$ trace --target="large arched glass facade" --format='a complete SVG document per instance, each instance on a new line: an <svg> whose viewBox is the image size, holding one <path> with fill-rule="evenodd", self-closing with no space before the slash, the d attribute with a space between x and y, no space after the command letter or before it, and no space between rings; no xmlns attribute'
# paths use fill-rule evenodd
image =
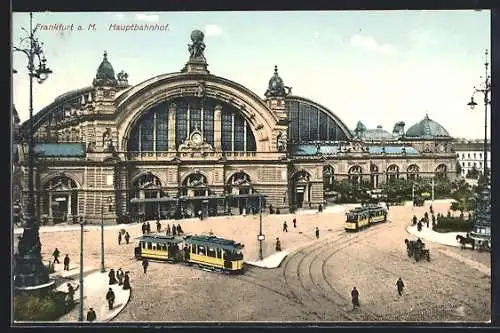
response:
<svg viewBox="0 0 500 333"><path fill-rule="evenodd" d="M293 144L320 141L349 141L344 131L332 117L322 110L310 103L300 100L292 99L286 101L286 107L288 114L289 125L288 126L288 142Z"/></svg>
<svg viewBox="0 0 500 333"><path fill-rule="evenodd" d="M167 151L168 143L168 129L175 129L175 147L178 148L189 136L192 131L199 130L208 144L215 146L215 127L218 123L215 118L215 109L218 105L222 106L221 118L219 126L221 131L220 144L223 151L256 151L256 141L249 124L235 107L223 102L209 98L184 97L166 101L155 106L145 112L132 129L128 145L128 152L146 152ZM176 104L175 125L169 124L168 109L171 104Z"/></svg>

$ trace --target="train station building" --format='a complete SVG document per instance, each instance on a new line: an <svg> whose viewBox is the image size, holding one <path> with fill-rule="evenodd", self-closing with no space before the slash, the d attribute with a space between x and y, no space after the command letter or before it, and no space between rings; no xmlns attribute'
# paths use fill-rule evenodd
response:
<svg viewBox="0 0 500 333"><path fill-rule="evenodd" d="M356 184L367 180L374 189L395 178L440 177L455 178L456 156L451 137L447 130L424 114L421 121L406 129L403 119L394 119L394 129L390 132L380 127L368 129L360 121L355 129L349 129L340 116L349 110L332 111L310 99L294 94L281 78L277 67L270 69L270 78L263 78L263 96L246 88L241 84L210 73L204 54L203 34L196 30L192 32L187 62L181 71L157 76L136 85L130 84L126 72L115 73L109 58L120 55L105 53L94 78L89 77L90 86L63 93L33 117L32 124L36 138L35 196L38 215L50 223L69 222L82 215L89 223L116 223L118 218L125 215L168 218L180 212L189 216L201 211L204 216L232 213L237 214L259 207L255 193L265 195L265 207L272 205L284 212L292 205L299 207L320 205L334 180L348 179ZM20 188L26 193L27 151L25 144L19 147L19 161L23 174ZM21 133L28 133L29 121L21 125ZM180 45L179 52L185 52Z"/></svg>

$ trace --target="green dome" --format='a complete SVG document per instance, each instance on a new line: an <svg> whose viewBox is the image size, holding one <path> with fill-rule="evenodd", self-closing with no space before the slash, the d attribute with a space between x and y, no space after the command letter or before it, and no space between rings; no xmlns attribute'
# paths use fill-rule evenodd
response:
<svg viewBox="0 0 500 333"><path fill-rule="evenodd" d="M444 137L450 137L448 131L442 126L438 123L430 119L426 113L425 118L421 121L410 127L407 131L405 136L413 138L423 138Z"/></svg>
<svg viewBox="0 0 500 333"><path fill-rule="evenodd" d="M114 70L110 62L108 61L107 57L107 53L105 50L103 60L99 66L98 68L96 77L100 79L114 79L115 75Z"/></svg>

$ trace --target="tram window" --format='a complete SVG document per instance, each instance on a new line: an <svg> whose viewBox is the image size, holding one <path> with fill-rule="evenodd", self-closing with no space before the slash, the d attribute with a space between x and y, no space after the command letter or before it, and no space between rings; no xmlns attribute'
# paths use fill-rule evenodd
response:
<svg viewBox="0 0 500 333"><path fill-rule="evenodd" d="M353 214L349 214L348 216L347 214L347 222L357 222L358 218L358 216Z"/></svg>
<svg viewBox="0 0 500 333"><path fill-rule="evenodd" d="M144 250L146 247L146 243L145 242L141 242L141 246Z"/></svg>
<svg viewBox="0 0 500 333"><path fill-rule="evenodd" d="M212 257L216 257L216 250L212 248L207 248L207 256Z"/></svg>
<svg viewBox="0 0 500 333"><path fill-rule="evenodd" d="M201 246L198 246L198 254L201 255L205 256L206 255L206 251L205 247Z"/></svg>
<svg viewBox="0 0 500 333"><path fill-rule="evenodd" d="M216 248L217 258L222 258L222 250L218 248L217 250Z"/></svg>
<svg viewBox="0 0 500 333"><path fill-rule="evenodd" d="M167 251L167 245L166 244L162 244L161 249L163 251Z"/></svg>
<svg viewBox="0 0 500 333"><path fill-rule="evenodd" d="M223 250L223 255L224 259L228 260L229 258L229 252L227 250Z"/></svg>
<svg viewBox="0 0 500 333"><path fill-rule="evenodd" d="M147 249L152 249L152 244L153 243L149 242L147 244Z"/></svg>
<svg viewBox="0 0 500 333"><path fill-rule="evenodd" d="M197 251L196 246L195 244L191 244L191 253L195 253L196 255Z"/></svg>

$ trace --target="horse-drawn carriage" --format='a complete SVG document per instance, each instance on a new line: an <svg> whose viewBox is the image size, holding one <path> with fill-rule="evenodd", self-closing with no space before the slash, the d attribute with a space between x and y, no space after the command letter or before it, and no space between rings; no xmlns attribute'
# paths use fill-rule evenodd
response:
<svg viewBox="0 0 500 333"><path fill-rule="evenodd" d="M425 249L425 243L421 242L420 238L416 241L411 241L407 239L405 239L405 245L406 243L408 257L414 257L415 261L417 262L422 259L427 259L425 260L430 261L430 253L429 249Z"/></svg>

